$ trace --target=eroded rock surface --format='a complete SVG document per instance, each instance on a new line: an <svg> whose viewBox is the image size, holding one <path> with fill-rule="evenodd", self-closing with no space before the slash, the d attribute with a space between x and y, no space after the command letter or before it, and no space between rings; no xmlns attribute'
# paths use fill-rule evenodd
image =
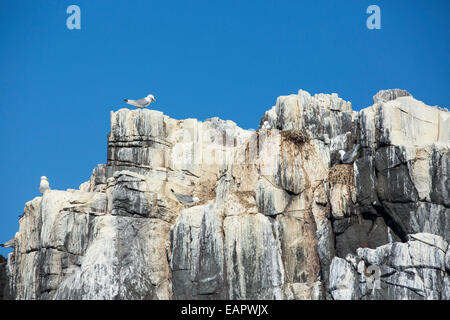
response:
<svg viewBox="0 0 450 320"><path fill-rule="evenodd" d="M445 258L448 253L448 242L439 236L426 233L420 233L409 236L409 241L405 243L397 242L381 246L375 249L359 248L355 255L350 254L344 259L337 257L333 259L330 272L331 274L329 290L333 299L355 299L369 300L376 299L399 300L431 300L450 299L449 275L445 265Z"/></svg>
<svg viewBox="0 0 450 320"><path fill-rule="evenodd" d="M261 124L267 121L272 129L243 130L233 122L213 118L201 122L195 119L175 120L155 110L142 109L111 112L111 130L108 136L107 162L94 169L91 178L76 190L51 190L27 203L21 221L14 252L8 256L6 294L16 299L449 299L450 183L450 114L447 110L428 106L416 100L406 90L381 90L374 98L374 105L358 112L352 111L350 103L333 94L312 95L300 89L299 94L279 97L275 106L262 115ZM357 143L363 146L354 164L340 164L338 151L351 149ZM381 289L369 291L367 285L369 267L381 269ZM197 197L198 203L186 206L178 202L170 190Z"/></svg>

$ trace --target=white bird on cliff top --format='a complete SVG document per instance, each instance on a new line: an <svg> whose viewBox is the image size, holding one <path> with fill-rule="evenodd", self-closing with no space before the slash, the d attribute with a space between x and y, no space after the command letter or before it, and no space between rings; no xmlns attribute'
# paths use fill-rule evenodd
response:
<svg viewBox="0 0 450 320"><path fill-rule="evenodd" d="M192 197L188 195L181 194L176 192L172 189L170 189L172 193L173 193L180 203L181 203L185 206L187 206L199 202L199 198L196 197Z"/></svg>
<svg viewBox="0 0 450 320"><path fill-rule="evenodd" d="M263 126L262 124L262 129L271 129L271 127L268 121L264 121Z"/></svg>
<svg viewBox="0 0 450 320"><path fill-rule="evenodd" d="M124 99L125 102L130 105L135 106L139 108L144 108L150 105L151 102L155 102L156 101L153 95L151 93L144 98L136 100L126 99Z"/></svg>
<svg viewBox="0 0 450 320"><path fill-rule="evenodd" d="M361 145L357 144L353 147L353 149L347 152L346 152L343 150L339 150L340 158L343 164L352 164L356 159L358 155L358 152L360 148L360 146Z"/></svg>
<svg viewBox="0 0 450 320"><path fill-rule="evenodd" d="M43 195L46 191L50 190L50 186L48 180L48 178L42 175L40 184L39 188L39 190Z"/></svg>

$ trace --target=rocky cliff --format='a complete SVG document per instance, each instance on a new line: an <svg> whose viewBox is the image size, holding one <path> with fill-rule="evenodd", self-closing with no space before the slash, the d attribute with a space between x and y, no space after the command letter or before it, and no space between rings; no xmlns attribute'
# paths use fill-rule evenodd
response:
<svg viewBox="0 0 450 320"><path fill-rule="evenodd" d="M15 241L15 249L7 259L5 293L11 299L450 299L450 179L450 111L428 106L401 89L381 91L374 96L374 104L358 112L352 111L351 104L334 94L310 94L301 90L297 94L279 97L275 106L263 115L259 131L242 130L233 122L213 118L201 122L195 119L175 120L158 111L122 109L111 113L111 130L108 136L107 163L94 169L91 178L76 190L51 190L27 203ZM356 162L349 164L340 164L339 149L350 150L356 143L361 146ZM198 197L200 202L192 204L181 204L171 191Z"/></svg>

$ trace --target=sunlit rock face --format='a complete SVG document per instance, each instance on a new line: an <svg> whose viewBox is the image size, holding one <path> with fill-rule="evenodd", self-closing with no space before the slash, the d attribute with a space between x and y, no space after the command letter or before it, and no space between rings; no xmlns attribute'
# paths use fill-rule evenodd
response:
<svg viewBox="0 0 450 320"><path fill-rule="evenodd" d="M14 249L6 262L0 261L0 291L4 286L4 298L25 299L450 299L448 242L450 237L450 114L447 110L428 106L416 100L406 90L382 90L374 96L374 105L358 112L352 111L350 103L333 94L312 95L301 90L295 95L278 97L276 105L263 115L260 129L253 131L241 129L233 122L212 118L202 122L195 119L175 120L158 111L146 109L111 111L111 130L108 136L107 162L94 169L91 178L76 190L52 190L26 203ZM357 143L362 147L354 164L340 164L339 150L350 150ZM181 204L171 191L199 198L197 203ZM371 290L372 270L381 274L381 288Z"/></svg>

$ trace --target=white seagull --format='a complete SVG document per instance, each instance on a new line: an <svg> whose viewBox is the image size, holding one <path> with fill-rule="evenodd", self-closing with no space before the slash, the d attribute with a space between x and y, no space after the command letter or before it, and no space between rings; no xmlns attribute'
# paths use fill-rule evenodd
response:
<svg viewBox="0 0 450 320"><path fill-rule="evenodd" d="M177 193L172 189L171 190L172 194L173 193L180 203L182 203L184 206L188 206L192 204L197 203L199 202L199 198L195 197L192 197L188 195L185 195Z"/></svg>
<svg viewBox="0 0 450 320"><path fill-rule="evenodd" d="M263 126L262 124L262 129L271 129L271 127L268 121L264 121Z"/></svg>
<svg viewBox="0 0 450 320"><path fill-rule="evenodd" d="M124 99L125 102L130 105L135 106L139 108L144 108L150 105L151 102L155 102L156 101L153 95L151 93L144 98L136 100Z"/></svg>
<svg viewBox="0 0 450 320"><path fill-rule="evenodd" d="M339 152L342 163L347 164L352 164L356 159L358 155L358 152L360 148L360 146L361 145L357 144L353 147L353 149L347 152L346 152L343 150L339 150Z"/></svg>
<svg viewBox="0 0 450 320"><path fill-rule="evenodd" d="M42 175L40 184L39 188L39 190L43 195L46 191L50 190L50 186L48 180L48 178Z"/></svg>

